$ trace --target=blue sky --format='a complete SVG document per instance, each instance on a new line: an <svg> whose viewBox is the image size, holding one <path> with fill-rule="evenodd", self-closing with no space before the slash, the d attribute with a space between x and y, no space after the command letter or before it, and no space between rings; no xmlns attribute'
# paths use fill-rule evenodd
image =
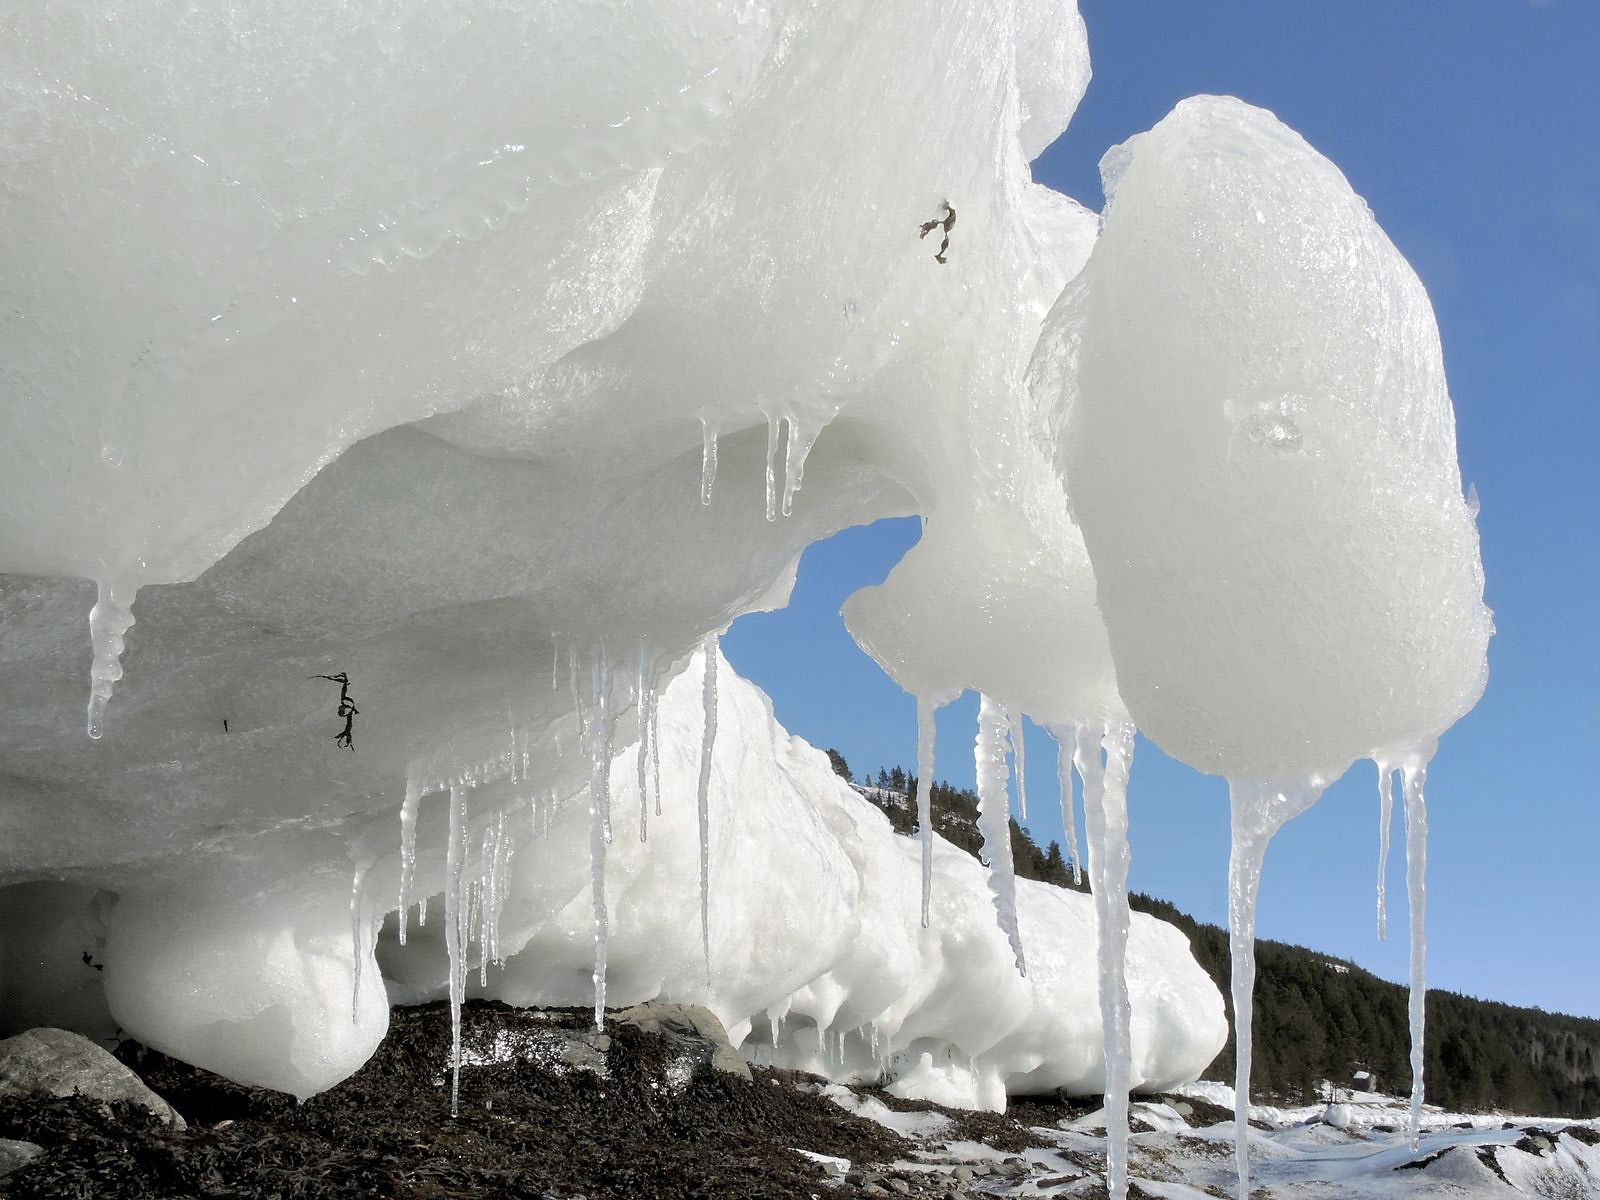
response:
<svg viewBox="0 0 1600 1200"><path fill-rule="evenodd" d="M1456 411L1463 478L1477 485L1488 602L1497 615L1488 693L1443 740L1430 777L1430 981L1439 988L1600 1017L1600 638L1595 627L1600 589L1600 4L1593 0L1316 3L1085 0L1095 78L1070 130L1034 164L1037 179L1099 208L1098 158L1107 147L1154 124L1184 95L1227 92L1272 110L1339 165L1427 285L1437 312ZM741 618L723 643L735 667L770 692L783 723L818 746L838 746L858 772L915 761L915 706L848 639L837 610L855 588L880 581L918 534L909 519L848 531L806 552L792 604L784 612ZM1374 925L1377 808L1375 771L1360 763L1272 844L1262 885L1260 934L1313 946L1400 980L1406 972L1403 830L1397 821L1389 876L1392 940L1378 943ZM1226 785L1173 762L1141 738L1131 781L1132 886L1169 898L1202 920L1226 922ZM1061 837L1053 742L1029 726L1030 826L1041 841ZM941 713L937 775L970 786L976 699L970 695Z"/></svg>

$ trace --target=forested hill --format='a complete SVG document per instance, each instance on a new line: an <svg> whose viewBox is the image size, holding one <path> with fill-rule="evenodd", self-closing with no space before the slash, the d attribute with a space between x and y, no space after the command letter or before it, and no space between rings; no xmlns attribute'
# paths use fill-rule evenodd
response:
<svg viewBox="0 0 1600 1200"><path fill-rule="evenodd" d="M1379 1091L1402 1094L1410 1089L1407 989L1345 961L1299 946L1264 940L1257 942L1253 1091L1261 1099L1312 1103L1322 1080L1348 1085L1359 1069L1374 1073ZM1497 1110L1527 1115L1589 1117L1600 1115L1600 1020L1572 1017L1432 990L1427 994L1427 1100L1457 1112ZM1188 935L1196 958L1221 989L1232 1021L1227 930L1197 921L1164 900L1135 893L1131 906L1174 924ZM930 792L936 832L976 856L981 840L976 824L977 796L971 791L936 782ZM1013 818L1010 830L1017 873L1062 887L1075 888L1071 862L1054 841L1042 850ZM914 777L899 768L855 782L859 791L885 811L898 833L914 833ZM1227 1044L1204 1077L1232 1083L1234 1047L1231 1033ZM837 772L849 779L849 768L837 752L829 751Z"/></svg>

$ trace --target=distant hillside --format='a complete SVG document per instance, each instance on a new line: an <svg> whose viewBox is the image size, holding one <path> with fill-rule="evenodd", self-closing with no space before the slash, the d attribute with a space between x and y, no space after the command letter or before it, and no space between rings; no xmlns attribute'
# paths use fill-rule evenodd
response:
<svg viewBox="0 0 1600 1200"><path fill-rule="evenodd" d="M1257 1096L1292 1102L1312 1102L1320 1080L1348 1082L1358 1069L1374 1073L1379 1090L1398 1093L1410 1090L1407 988L1376 976L1358 966L1300 946L1262 940L1257 945L1253 1090ZM1429 1102L1458 1111L1500 1110L1528 1115L1600 1116L1600 1022L1430 990L1427 999L1427 1094ZM1196 959L1223 992L1231 1027L1230 966L1226 929L1197 921L1165 900L1135 893L1131 907L1174 924L1189 937ZM931 792L935 831L975 856L982 839L976 828L977 794L936 781ZM914 777L899 767L855 784L858 791L885 811L897 833L915 833ZM1073 889L1072 864L1055 841L1042 850L1013 818L1010 826L1017 874ZM1204 1077L1231 1083L1235 1063L1232 1034ZM835 770L850 779L848 764L832 750Z"/></svg>

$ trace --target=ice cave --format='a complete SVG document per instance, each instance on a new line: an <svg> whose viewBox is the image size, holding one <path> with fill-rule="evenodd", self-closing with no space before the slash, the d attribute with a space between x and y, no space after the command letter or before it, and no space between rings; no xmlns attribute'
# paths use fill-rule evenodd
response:
<svg viewBox="0 0 1600 1200"><path fill-rule="evenodd" d="M1203 94L1103 156L1103 212L1033 182L1028 163L1065 130L1090 78L1087 34L1071 0L848 4L737 0L565 6L477 0L426 5L37 6L0 17L0 694L0 994L7 1033L47 1021L101 1036L115 1030L232 1078L310 1096L356 1071L385 1034L391 1004L474 997L602 1008L662 997L708 1003L749 1054L972 1106L1003 1107L1008 1090L1059 1088L1118 1096L1196 1077L1224 1042L1223 1002L1175 929L1126 910L1127 847L1140 836L1133 730L1232 788L1234 988L1247 1045L1256 879L1271 836L1355 763L1376 762L1385 805L1399 771L1412 869L1414 1038L1421 1042L1426 771L1435 741L1482 693L1491 623L1433 312L1421 283L1337 167L1267 110ZM783 605L800 551L843 527L912 513L924 535L883 585L854 595L843 615L858 643L918 701L929 762L935 709L968 688L984 696L974 743L991 846L987 870L936 839L900 840L720 657L717 638L738 615ZM1094 900L1011 878L1004 836L1012 732L1024 713L1056 734L1088 814Z"/></svg>

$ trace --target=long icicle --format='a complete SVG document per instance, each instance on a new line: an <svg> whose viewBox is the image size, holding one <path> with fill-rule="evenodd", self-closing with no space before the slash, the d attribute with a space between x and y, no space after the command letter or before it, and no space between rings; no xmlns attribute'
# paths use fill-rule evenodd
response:
<svg viewBox="0 0 1600 1200"><path fill-rule="evenodd" d="M1092 730L1081 726L1075 731L1073 756L1083 780L1092 897L1095 911L1099 1001L1102 1019L1106 1076L1104 1097L1107 1122L1107 1189L1110 1200L1124 1200L1127 1193L1128 1098L1131 1069L1131 1007L1126 978L1126 952L1131 922L1127 886L1131 855L1128 842L1127 787L1135 741L1132 724L1118 722Z"/></svg>
<svg viewBox="0 0 1600 1200"><path fill-rule="evenodd" d="M775 470L775 464L778 441L778 418L769 415L766 460L766 470L765 515L768 522L775 522L777 513L777 500Z"/></svg>
<svg viewBox="0 0 1600 1200"><path fill-rule="evenodd" d="M351 1016L353 1025L359 1024L361 982L364 957L363 916L364 882L370 866L369 862L360 862L355 867L352 880L350 909L351 917L353 965Z"/></svg>
<svg viewBox="0 0 1600 1200"><path fill-rule="evenodd" d="M1010 734L1015 765L1020 821L1025 824L1028 820L1028 805L1025 774L1024 713L1019 709L1010 717Z"/></svg>
<svg viewBox="0 0 1600 1200"><path fill-rule="evenodd" d="M90 697L87 707L86 730L91 740L103 737L105 714L116 683L124 675L121 661L127 631L134 623L131 607L138 589L125 581L101 580L98 585L97 601L89 613L92 655Z"/></svg>
<svg viewBox="0 0 1600 1200"><path fill-rule="evenodd" d="M712 769L712 757L717 728L717 666L720 653L720 639L714 632L705 638L703 644L704 669L702 694L704 717L704 725L697 799L697 809L699 836L700 896L702 937L708 989L711 984L711 969L709 919L709 794Z"/></svg>
<svg viewBox="0 0 1600 1200"><path fill-rule="evenodd" d="M1421 1112L1424 1095L1426 968L1426 877L1428 824L1425 796L1427 773L1434 746L1416 749L1407 756L1402 766L1406 824L1406 849L1411 938L1409 1015L1412 1082L1409 1131L1412 1149L1419 1148Z"/></svg>
<svg viewBox="0 0 1600 1200"><path fill-rule="evenodd" d="M1083 879L1073 786L1073 758L1077 735L1075 728L1052 725L1048 730L1057 743L1062 822L1068 845L1068 854L1072 861L1075 885L1081 887Z"/></svg>
<svg viewBox="0 0 1600 1200"><path fill-rule="evenodd" d="M398 940L401 947L406 945L409 920L410 897L415 871L415 849L417 813L421 792L420 780L414 765L408 767L405 794L400 812L400 851L398 905Z"/></svg>
<svg viewBox="0 0 1600 1200"><path fill-rule="evenodd" d="M636 712L639 731L639 741L637 755L637 784L639 795L639 836L641 843L647 842L648 832L648 770L650 723L649 708L653 698L650 682L652 667L646 643L641 639L639 650L636 695Z"/></svg>
<svg viewBox="0 0 1600 1200"><path fill-rule="evenodd" d="M452 1036L452 1071L451 1116L458 1117L461 1056L461 1015L466 980L467 904L463 891L465 878L464 867L467 849L467 789L462 782L453 782L450 789L449 835L446 860L446 876L444 892L446 945L450 973L449 984Z"/></svg>
<svg viewBox="0 0 1600 1200"><path fill-rule="evenodd" d="M1230 780L1231 846L1229 869L1229 919L1232 993L1236 1056L1235 1089L1235 1153L1239 1200L1247 1200L1249 1193L1248 1123L1252 1044L1256 906L1261 872L1269 842L1288 820L1309 808L1321 794L1321 783L1308 783L1287 787Z"/></svg>
<svg viewBox="0 0 1600 1200"><path fill-rule="evenodd" d="M650 689L650 696L648 721L652 779L655 813L658 817L662 815L662 801L660 779L659 713L659 693L653 680Z"/></svg>
<svg viewBox="0 0 1600 1200"><path fill-rule="evenodd" d="M916 795L917 822L921 845L922 868L921 881L921 927L929 927L931 892L933 837L933 827L931 809L931 791L935 766L936 706L928 696L917 696L918 743L918 775Z"/></svg>
<svg viewBox="0 0 1600 1200"><path fill-rule="evenodd" d="M1026 976L1026 963L1017 917L1014 870L1010 834L1010 816L1006 785L1008 776L1006 743L1009 721L1004 705L981 693L975 752L976 772L979 797L978 825L983 838L979 859L988 866L988 882L999 926L1008 938L1019 974Z"/></svg>
<svg viewBox="0 0 1600 1200"><path fill-rule="evenodd" d="M603 650L597 653L592 675L593 697L593 726L591 734L591 877L592 901L595 926L595 947L593 976L595 1025L597 1030L603 1030L606 993L608 914L605 892L606 849L611 839L609 816L610 721L608 712L610 683L609 667Z"/></svg>
<svg viewBox="0 0 1600 1200"><path fill-rule="evenodd" d="M1374 760L1378 773L1380 804L1380 830L1377 887L1377 919L1379 940L1387 940L1387 926L1386 882L1392 824L1394 763L1387 757L1381 756Z"/></svg>

